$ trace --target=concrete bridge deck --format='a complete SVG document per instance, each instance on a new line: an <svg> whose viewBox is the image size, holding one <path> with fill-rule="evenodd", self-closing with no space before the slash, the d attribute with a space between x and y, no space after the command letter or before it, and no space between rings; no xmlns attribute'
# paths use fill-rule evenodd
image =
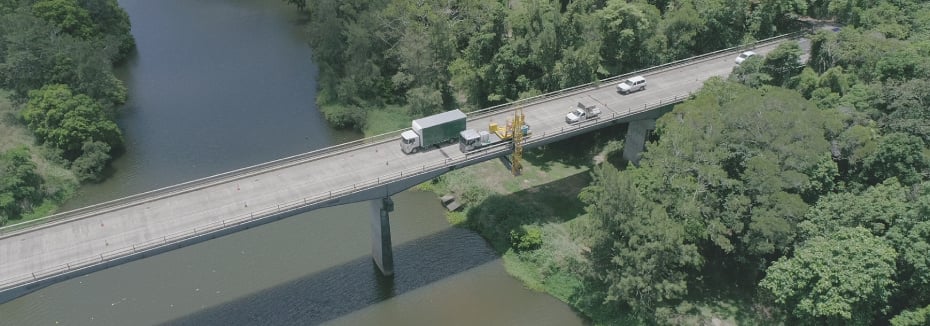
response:
<svg viewBox="0 0 930 326"><path fill-rule="evenodd" d="M313 209L386 197L451 170L508 154L513 150L508 146L498 146L467 154L461 153L456 145L409 155L401 153L397 132L276 161L52 216L49 222L24 228L17 227L0 229L0 302L65 279L227 234ZM725 76L733 69L735 54L747 47L729 49L640 72L649 81L647 90L627 95L617 94L615 84L619 77L594 85L586 85L520 102L533 135L525 140L527 149L613 124L628 121L655 108L680 101L701 87L703 81L713 76ZM575 125L566 125L564 115L579 101L600 106L603 112L600 119ZM468 128L486 129L491 120L502 124L514 114L506 106L469 114ZM761 55L770 52L788 36L749 46Z"/></svg>

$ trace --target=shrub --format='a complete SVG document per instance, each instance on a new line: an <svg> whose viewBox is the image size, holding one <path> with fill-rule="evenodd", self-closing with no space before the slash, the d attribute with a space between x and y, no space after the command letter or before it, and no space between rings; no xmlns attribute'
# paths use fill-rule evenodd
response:
<svg viewBox="0 0 930 326"><path fill-rule="evenodd" d="M542 231L540 227L535 225L525 225L515 229L511 230L510 233L511 247L518 251L526 251L538 249L542 244Z"/></svg>

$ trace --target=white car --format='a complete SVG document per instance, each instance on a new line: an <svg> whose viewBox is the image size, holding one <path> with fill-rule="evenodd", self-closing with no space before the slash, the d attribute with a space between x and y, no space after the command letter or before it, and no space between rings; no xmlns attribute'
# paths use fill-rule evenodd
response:
<svg viewBox="0 0 930 326"><path fill-rule="evenodd" d="M645 90L646 88L646 80L641 76L636 76L628 79L622 82L617 85L617 90L619 93L626 94L636 91Z"/></svg>
<svg viewBox="0 0 930 326"><path fill-rule="evenodd" d="M752 51L748 51L741 53L735 60L736 64L740 64L744 61L751 57L756 55L756 53Z"/></svg>

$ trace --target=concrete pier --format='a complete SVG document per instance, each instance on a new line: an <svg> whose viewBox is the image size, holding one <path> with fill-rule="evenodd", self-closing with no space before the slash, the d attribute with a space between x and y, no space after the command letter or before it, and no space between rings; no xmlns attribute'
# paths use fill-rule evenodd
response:
<svg viewBox="0 0 930 326"><path fill-rule="evenodd" d="M645 120L638 120L629 122L628 128L624 143L623 158L636 166L641 158L641 154L644 149L646 139L650 130L654 130L656 126L656 123L655 119L647 119Z"/></svg>
<svg viewBox="0 0 930 326"><path fill-rule="evenodd" d="M384 198L372 200L371 231L372 256L374 261L385 276L389 276L393 275L393 257L391 237L389 217L389 213L394 210L394 204L390 197L384 197Z"/></svg>

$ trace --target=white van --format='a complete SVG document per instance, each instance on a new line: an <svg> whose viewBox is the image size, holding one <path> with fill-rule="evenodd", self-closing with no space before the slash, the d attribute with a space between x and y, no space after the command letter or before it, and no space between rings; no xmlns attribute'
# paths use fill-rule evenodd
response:
<svg viewBox="0 0 930 326"><path fill-rule="evenodd" d="M647 84L645 79L641 76L636 76L627 79L616 86L619 93L626 94L636 91L645 90Z"/></svg>

